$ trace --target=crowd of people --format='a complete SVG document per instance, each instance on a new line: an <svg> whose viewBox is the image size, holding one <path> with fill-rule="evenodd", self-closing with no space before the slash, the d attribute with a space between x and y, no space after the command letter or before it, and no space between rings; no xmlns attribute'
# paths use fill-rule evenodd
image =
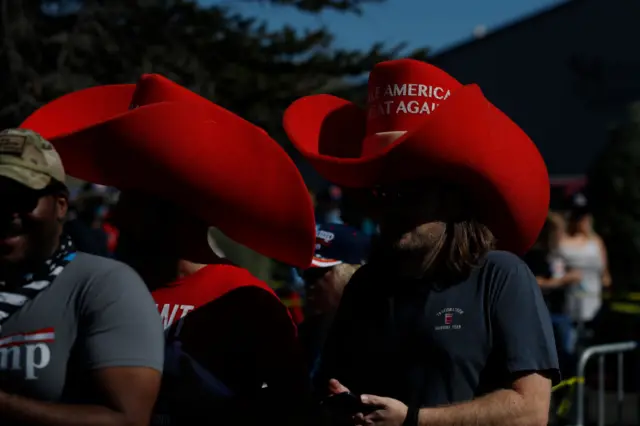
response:
<svg viewBox="0 0 640 426"><path fill-rule="evenodd" d="M283 115L284 128L293 145L332 186L314 201L296 167L283 149L260 128L160 75L143 75L137 84L94 87L74 92L40 107L17 128L0 132L0 380L0 425L58 426L223 424L430 426L452 425L541 426L548 423L552 385L561 377L553 323L561 346L570 349L574 322L588 321L600 306L591 297L608 283L604 247L590 229L588 213L573 211L565 229L556 216L548 216L550 183L542 157L524 132L486 99L476 85L462 85L439 68L416 60L404 59L380 63L371 70L367 111L334 96L312 94L293 103ZM296 314L271 287L225 257L210 235L212 226L252 250L292 268L291 282L301 282L306 311ZM71 213L67 174L90 183L76 195ZM551 291L567 287L563 310L550 315Z"/></svg>
<svg viewBox="0 0 640 426"><path fill-rule="evenodd" d="M593 229L593 220L586 197L583 193L578 192L569 197L566 209L562 211L550 212L538 240L531 250L523 258L534 274L543 292L553 322L559 356L563 362L563 372L569 377L575 374L579 349L587 345L593 333L592 323L602 308L603 293L611 288L611 279L607 265L607 250L602 240Z"/></svg>
<svg viewBox="0 0 640 426"><path fill-rule="evenodd" d="M602 307L602 294L610 288L611 282L607 267L607 251L601 239L593 229L593 221L586 197L582 192L576 192L568 197L565 210L550 211L537 241L523 258L536 277L551 316L558 353L561 361L563 376L568 377L575 375L576 358L582 348L587 345L593 332L591 325ZM345 262L340 266L323 266L322 261L313 260L314 269L302 270L294 267L276 292L287 305L294 320L301 330L301 335L308 359L313 364L330 324L326 319L331 317L338 305L342 291L358 266L365 263L371 239L378 235L377 225L361 211L353 223L345 224L343 217L343 190L337 186L329 185L312 196L317 224L317 245L321 257L326 243L322 238L329 231L336 239L329 258ZM118 231L110 219L110 211L117 202L117 190L88 183L82 186L71 200L72 212L65 225L66 230L81 251L102 256L114 257ZM354 214L346 214L346 219L353 219ZM355 261L344 260L354 257L359 260Z"/></svg>
<svg viewBox="0 0 640 426"><path fill-rule="evenodd" d="M316 364L344 288L355 271L366 262L371 244L371 222L364 221L363 230L346 224L342 221L340 188L330 185L326 190L320 191L315 204L315 216L321 219L316 226L316 247L310 268L306 269L294 268L282 287L275 289L281 300L299 302L287 304L293 320L299 328L300 338L308 365L313 369ZM111 213L118 203L118 191L114 188L109 188L85 182L69 199L70 207L67 219L64 224L64 231L73 240L77 250L82 252L110 258L115 258L119 233L111 218ZM214 247L223 258L226 254L218 247Z"/></svg>

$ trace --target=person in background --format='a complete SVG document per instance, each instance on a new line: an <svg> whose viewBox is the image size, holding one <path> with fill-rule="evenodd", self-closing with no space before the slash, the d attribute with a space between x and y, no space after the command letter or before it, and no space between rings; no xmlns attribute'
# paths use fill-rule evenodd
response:
<svg viewBox="0 0 640 426"><path fill-rule="evenodd" d="M265 256L293 266L306 267L312 261L315 239L313 210L304 181L287 153L265 131L164 77L156 75L143 75L137 84L101 86L77 91L43 106L23 123L46 132L67 162L70 172L79 179L109 185L122 191L114 212L114 221L120 232L116 256L132 267L144 278L155 300L166 333L165 366L160 393L151 425L191 426L201 424L217 424L227 426L266 424L292 425L305 424L309 380L295 325L287 310L269 286L245 270L214 253L209 236L213 226L235 241Z"/></svg>
<svg viewBox="0 0 640 426"><path fill-rule="evenodd" d="M335 224L317 225L316 238L316 248L311 267L303 272L306 299L305 308L306 312L305 320L300 327L300 338L307 355L308 362L312 373L319 360L319 355L341 298L344 289L351 277L360 266L364 264L369 250L370 241L368 237L356 229L345 225Z"/></svg>
<svg viewBox="0 0 640 426"><path fill-rule="evenodd" d="M293 320L296 325L300 325L304 320L303 299L299 292L288 286L288 289L283 296L280 296L280 298L288 309L291 316Z"/></svg>
<svg viewBox="0 0 640 426"><path fill-rule="evenodd" d="M523 257L523 259L535 276L543 292L544 298L550 313L556 339L557 348L560 359L562 371L569 373L572 366L575 338L574 328L571 317L567 315L565 309L567 292L571 286L578 284L582 277L580 271L568 269L558 253L560 241L565 231L566 225L562 216L554 212L550 212L536 243Z"/></svg>
<svg viewBox="0 0 640 426"><path fill-rule="evenodd" d="M160 319L152 298L141 278L129 267L117 261L80 252L62 228L68 205L68 191L65 185L65 173L60 158L50 143L32 131L14 129L0 132L0 305L0 425L5 426L21 425L44 426L148 426L160 386L164 351L164 338Z"/></svg>
<svg viewBox="0 0 640 426"><path fill-rule="evenodd" d="M102 231L106 234L107 240L107 248L109 256L113 256L116 250L119 236L119 231L113 222L111 207L110 206L104 217L102 225Z"/></svg>
<svg viewBox="0 0 640 426"><path fill-rule="evenodd" d="M76 244L78 250L99 256L107 257L111 254L108 247L108 237L103 227L104 220L107 212L106 198L104 194L94 191L91 186L86 185L75 201L74 213L65 224L65 232L67 232Z"/></svg>
<svg viewBox="0 0 640 426"><path fill-rule="evenodd" d="M595 318L602 304L602 290L611 286L611 278L609 274L606 248L601 238L593 229L593 221L587 199L583 193L577 193L571 198L567 224L567 232L562 235L557 252L568 269L581 273L581 282L568 288L565 312L578 324L579 332L591 321Z"/></svg>
<svg viewBox="0 0 640 426"><path fill-rule="evenodd" d="M302 323L304 319L303 301L299 285L296 277L292 273L296 268L278 262L274 262L271 274L271 279L269 283L271 287L282 302L287 308L295 324L298 325Z"/></svg>
<svg viewBox="0 0 640 426"><path fill-rule="evenodd" d="M331 223L342 224L343 222L341 215L341 208L342 190L337 186L332 185L319 192L316 196L316 209L315 213L316 221L322 223Z"/></svg>

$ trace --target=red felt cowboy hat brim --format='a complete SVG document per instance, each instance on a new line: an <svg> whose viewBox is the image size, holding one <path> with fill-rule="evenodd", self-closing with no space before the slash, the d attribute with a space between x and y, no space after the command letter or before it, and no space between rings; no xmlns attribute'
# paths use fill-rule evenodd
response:
<svg viewBox="0 0 640 426"><path fill-rule="evenodd" d="M128 110L136 85L118 85L93 88L66 95L44 106L20 125L38 132L52 142L60 154L69 175L91 182L116 187L122 190L139 190L167 199L221 230L232 239L258 252L291 265L306 267L310 264L315 245L315 226L312 205L304 181L286 152L262 130L241 120L228 122L202 106L183 102L160 102Z"/></svg>
<svg viewBox="0 0 640 426"><path fill-rule="evenodd" d="M366 112L345 100L327 95L314 95L297 100L285 112L283 125L292 143L324 178L339 185L355 188L367 188L382 184L430 177L460 183L476 201L484 221L496 235L500 248L519 253L525 252L535 241L547 214L550 188L545 164L534 144L520 128L487 100L476 85L469 85L455 90L449 98L416 126L382 151L370 156L360 157L361 147L351 145L350 152L338 141L361 141L365 140Z"/></svg>

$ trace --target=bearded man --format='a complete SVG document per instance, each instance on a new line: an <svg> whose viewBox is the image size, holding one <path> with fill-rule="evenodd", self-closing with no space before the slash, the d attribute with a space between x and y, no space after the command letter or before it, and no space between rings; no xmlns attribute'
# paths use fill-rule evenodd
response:
<svg viewBox="0 0 640 426"><path fill-rule="evenodd" d="M334 395L350 393L357 402L346 412L341 397L328 397L324 404L334 412L334 424L434 426L514 425L541 426L547 424L552 381L558 379L558 362L549 315L534 276L518 256L532 245L546 218L549 199L549 184L546 168L532 141L506 116L485 99L477 85L463 86L440 69L412 59L379 63L369 76L369 109L362 111L348 101L326 95L309 96L296 101L285 113L284 126L292 142L327 180L345 187L358 189L368 198L370 214L379 221L381 234L367 265L358 270L346 288L325 348L316 384L320 393Z"/></svg>

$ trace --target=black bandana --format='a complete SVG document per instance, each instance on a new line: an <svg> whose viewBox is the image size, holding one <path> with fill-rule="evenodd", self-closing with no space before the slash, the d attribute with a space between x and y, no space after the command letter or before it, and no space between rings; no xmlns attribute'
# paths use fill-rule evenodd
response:
<svg viewBox="0 0 640 426"><path fill-rule="evenodd" d="M10 290L4 286L4 282L0 281L0 324L1 324L30 300L34 298L39 292L47 288L70 262L75 258L76 254L75 248L71 240L67 235L63 235L58 249L37 271L25 275L19 285L14 287Z"/></svg>

